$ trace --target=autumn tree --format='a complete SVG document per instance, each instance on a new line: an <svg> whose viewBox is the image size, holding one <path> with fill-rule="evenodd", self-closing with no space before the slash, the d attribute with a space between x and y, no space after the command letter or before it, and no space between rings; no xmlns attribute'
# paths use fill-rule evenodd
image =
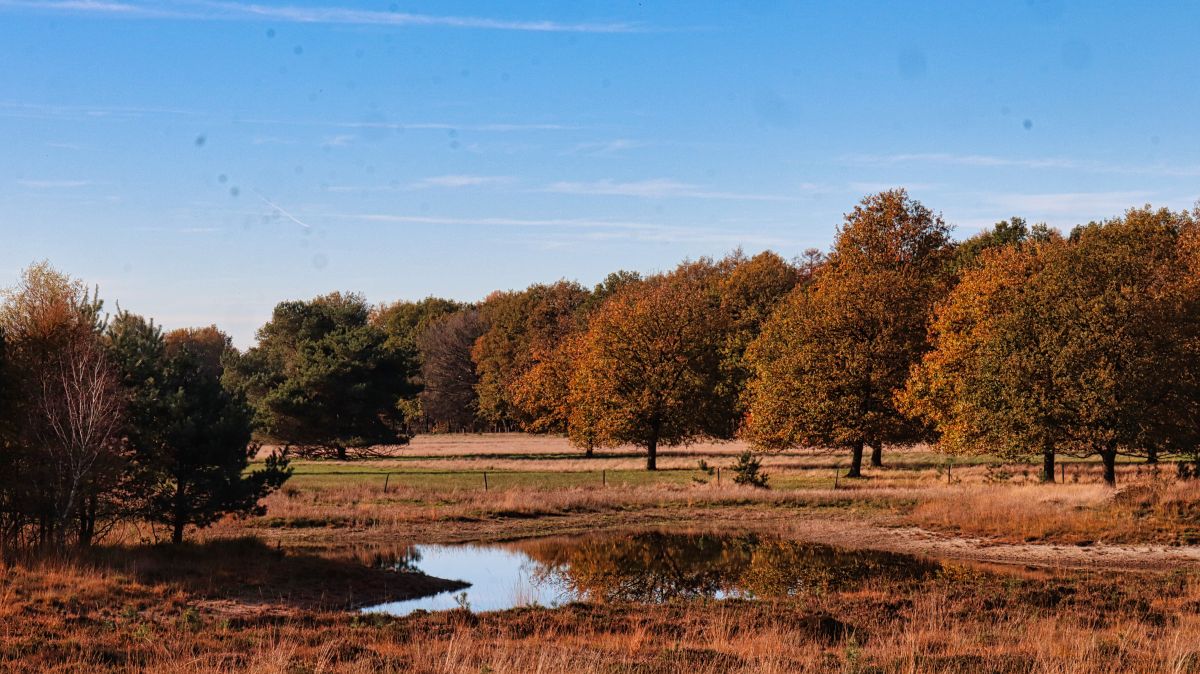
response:
<svg viewBox="0 0 1200 674"><path fill-rule="evenodd" d="M472 355L478 379L476 386L479 417L495 429L508 430L519 424L519 412L512 403L509 389L512 383L528 366L528 332L527 319L536 292L532 288L525 291L498 291L489 295L480 305L480 319L485 328L473 347Z"/></svg>
<svg viewBox="0 0 1200 674"><path fill-rule="evenodd" d="M485 329L476 308L467 308L433 320L417 337L417 347L420 354L422 388L420 399L423 416L436 428L450 431L474 428L478 411L478 400L476 388L478 376L471 354L474 344Z"/></svg>
<svg viewBox="0 0 1200 674"><path fill-rule="evenodd" d="M762 330L762 326L781 302L802 280L802 271L770 250L746 259L739 251L724 259L725 267L718 282L720 309L726 320L726 332L723 350L724 360L720 394L728 400L726 436L731 437L739 430L747 411L743 392L751 375L751 368L746 359L746 350Z"/></svg>
<svg viewBox="0 0 1200 674"><path fill-rule="evenodd" d="M585 301L581 308L584 314L589 316L593 313L609 298L625 289L640 283L644 280L643 276L637 272L625 270L620 270L608 274L603 280L594 286L589 296Z"/></svg>
<svg viewBox="0 0 1200 674"><path fill-rule="evenodd" d="M572 382L576 375L576 363L580 360L583 340L590 318L609 297L643 280L636 272L620 271L610 274L601 282L568 313L556 313L557 321L548 325L553 329L541 330L542 337L531 353L531 366L514 381L511 390L513 403L525 416L523 427L528 432L566 434L573 445L584 448L586 457L592 457L597 443L594 410L582 405L586 399L571 394Z"/></svg>
<svg viewBox="0 0 1200 674"><path fill-rule="evenodd" d="M14 417L11 413L12 405L11 386L8 381L9 371L3 330L0 330L0 558L5 557L6 550L18 537L18 533L24 519L20 515L16 481L19 475L20 466L18 453L15 446L16 426Z"/></svg>
<svg viewBox="0 0 1200 674"><path fill-rule="evenodd" d="M411 428L413 424L422 422L424 416L419 403L419 394L423 385L419 375L422 365L420 350L417 341L420 334L425 331L432 322L444 316L460 311L466 307L462 302L431 296L418 301L402 301L381 305L371 313L371 322L386 334L385 346L403 363L402 370L410 376L409 391L401 402L406 427Z"/></svg>
<svg viewBox="0 0 1200 674"><path fill-rule="evenodd" d="M980 261L982 254L986 251L1001 247L1018 246L1028 243L1047 241L1055 235L1043 222L1029 226L1025 219L1018 216L997 222L991 229L984 230L956 245L950 265L954 271L961 273Z"/></svg>
<svg viewBox="0 0 1200 674"><path fill-rule="evenodd" d="M1200 298L1188 269L1186 245L1196 228L1192 215L1148 208L1131 210L1123 217L1078 228L1066 239L983 256L983 265L968 274L939 310L932 334L935 349L926 356L903 398L937 424L948 447L962 451L999 451L1016 455L1042 453L1045 479L1052 479L1055 453L1100 457L1106 483L1115 484L1115 461L1119 454L1143 455L1161 450L1176 451L1195 446L1196 435L1191 408L1196 378L1196 351Z"/></svg>
<svg viewBox="0 0 1200 674"><path fill-rule="evenodd" d="M714 392L720 387L724 325L711 275L701 269L685 265L675 272L630 286L610 297L592 317L587 333L582 337L576 371L571 385L575 407L593 416L590 431L599 447L631 443L646 449L648 470L655 470L658 446L677 445L720 434L725 429L723 409Z"/></svg>
<svg viewBox="0 0 1200 674"><path fill-rule="evenodd" d="M579 351L580 333L569 333L540 354L525 372L513 382L510 392L513 403L527 420L522 427L532 433L567 433L571 416L570 385ZM585 446L588 456L592 456L592 446Z"/></svg>
<svg viewBox="0 0 1200 674"><path fill-rule="evenodd" d="M828 260L828 256L824 252L817 248L809 248L804 250L802 254L793 261L793 265L797 270L799 278L798 285L806 285L814 280L816 275L824 266Z"/></svg>
<svg viewBox="0 0 1200 674"><path fill-rule="evenodd" d="M930 332L933 348L914 369L905 389L897 398L902 408L931 422L937 428L941 448L952 453L986 453L1016 460L1039 454L1043 461L1042 480L1053 481L1056 450L1065 440L1069 414L1053 366L1059 350L1056 308L1046 303L1059 301L1033 285L1048 260L1058 255L1066 243L1060 238L1030 245L999 247L982 253L976 262L965 268L958 284L938 309Z"/></svg>
<svg viewBox="0 0 1200 674"><path fill-rule="evenodd" d="M748 388L750 414L746 433L756 447L775 450L804 445L848 447L851 451L850 477L860 477L864 446L879 448L886 442L907 442L921 435L921 427L895 407L894 394L903 387L910 367L926 350L925 334L932 305L944 291L950 231L941 218L899 189L867 197L845 219L829 259L810 285L794 290L766 324L747 354L755 375Z"/></svg>
<svg viewBox="0 0 1200 674"><path fill-rule="evenodd" d="M507 428L512 425L562 431L561 419L546 416L540 400L528 397L528 390L538 384L523 381L534 367L555 360L556 351L565 338L580 327L581 309L590 298L588 291L575 282L560 281L549 285L534 285L521 292L494 293L481 305L481 316L487 328L477 341L472 353L479 376L478 391L481 416L495 426Z"/></svg>
<svg viewBox="0 0 1200 674"><path fill-rule="evenodd" d="M39 542L61 545L72 538L86 545L93 539L99 514L106 510L124 474L125 453L120 434L125 407L119 379L101 340L100 302L80 283L42 263L26 268L18 285L5 292L0 321L5 339L5 381L12 387L8 411L17 421L14 436L6 449L6 498L11 508L6 526L10 541L32 528Z"/></svg>
<svg viewBox="0 0 1200 674"><path fill-rule="evenodd" d="M1115 461L1118 454L1145 456L1147 452L1178 447L1195 437L1191 429L1174 423L1180 411L1161 405L1162 400L1171 400L1180 378L1188 377L1197 364L1185 347L1193 342L1200 320L1189 280L1178 278L1180 234L1196 227L1190 214L1145 208L1131 210L1122 217L1076 229L1062 255L1042 271L1050 295L1061 298L1055 305L1065 330L1056 365L1070 421L1066 451L1080 455L1101 457L1106 483L1115 484Z"/></svg>
<svg viewBox="0 0 1200 674"><path fill-rule="evenodd" d="M331 454L344 461L350 449L364 454L374 445L407 443L399 401L411 391L411 375L402 359L385 346L386 334L370 321L370 309L361 295L335 293L307 301L293 301L277 304L270 321L257 331L258 345L239 356L231 354L225 382L234 390L245 394L255 410L257 422L267 437L304 454Z"/></svg>

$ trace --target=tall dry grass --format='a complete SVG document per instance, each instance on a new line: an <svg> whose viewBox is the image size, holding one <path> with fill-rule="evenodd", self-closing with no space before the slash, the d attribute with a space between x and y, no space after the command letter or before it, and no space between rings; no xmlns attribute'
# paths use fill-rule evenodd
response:
<svg viewBox="0 0 1200 674"><path fill-rule="evenodd" d="M1030 542L1035 541L1073 544L1094 542L1188 544L1200 543L1200 482L1147 479L1127 485L1118 490L1096 484L1023 486L987 485L929 490L920 496L907 521L931 529L1011 541Z"/></svg>
<svg viewBox="0 0 1200 674"><path fill-rule="evenodd" d="M1200 584L1194 574L1128 576L1125 580L1100 573L1055 577L1012 577L956 568L923 583L873 583L866 587L793 601L764 602L730 601L653 606L585 605L473 615L459 611L400 619L309 611L280 615L233 614L213 609L168 584L148 584L88 565L60 562L47 567L8 567L0 577L3 617L0 621L0 671L134 671L182 673L240 671L280 674L300 672L541 673L798 672L1190 672L1200 667Z"/></svg>

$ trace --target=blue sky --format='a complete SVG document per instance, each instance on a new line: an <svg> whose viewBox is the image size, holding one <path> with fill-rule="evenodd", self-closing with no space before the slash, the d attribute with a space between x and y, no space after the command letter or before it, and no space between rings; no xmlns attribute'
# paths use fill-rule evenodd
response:
<svg viewBox="0 0 1200 674"><path fill-rule="evenodd" d="M0 279L10 284L24 266L40 258L101 288L102 297L173 327L217 323L245 347L276 302L338 290L361 291L374 303L436 294L463 299L565 277L592 284L614 269L661 270L687 257L771 248L787 256L829 244L843 213L867 192L901 185L968 235L1011 214L1065 228L1145 203L1189 208L1200 194L1200 144L1197 30L1200 10L1194 3L1014 2L539 2L221 2L205 0L0 0Z"/></svg>

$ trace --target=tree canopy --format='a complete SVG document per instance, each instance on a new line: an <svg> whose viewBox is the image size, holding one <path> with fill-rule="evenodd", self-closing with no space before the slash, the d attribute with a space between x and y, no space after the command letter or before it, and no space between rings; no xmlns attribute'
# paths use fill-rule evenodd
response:
<svg viewBox="0 0 1200 674"><path fill-rule="evenodd" d="M1055 453L1101 457L1106 481L1114 483L1117 454L1153 455L1160 451L1186 451L1197 446L1193 408L1200 299L1189 259L1196 226L1191 214L1136 208L1121 218L1077 228L1068 239L1054 238L987 252L939 307L931 332L932 350L923 358L900 401L935 424L947 449L962 452L996 452L1017 458L1040 452L1044 461L1043 478L1052 481Z"/></svg>
<svg viewBox="0 0 1200 674"><path fill-rule="evenodd" d="M424 386L419 397L423 415L430 423L432 428L446 431L473 430L478 416L477 371L471 356L473 346L484 330L479 311L473 307L434 319L418 336L417 341L422 360L421 377Z"/></svg>
<svg viewBox="0 0 1200 674"><path fill-rule="evenodd" d="M245 515L263 513L260 500L283 483L291 473L286 461L276 453L267 457L264 467L247 472L250 460L259 447L251 443L253 411L240 394L227 390L222 384L223 358L232 348L228 337L214 327L176 330L166 334L162 379L162 412L157 421L158 450L149 466L154 477L147 495L150 519L160 521L171 529L173 542L182 542L185 526L206 527L225 514Z"/></svg>
<svg viewBox="0 0 1200 674"><path fill-rule="evenodd" d="M402 430L404 420L399 401L412 391L412 374L403 358L386 346L387 335L370 321L370 309L361 295L335 293L307 301L283 302L275 308L271 320L258 331L258 345L231 359L226 381L230 387L245 394L255 410L257 420L266 437L304 454L332 454L343 460L351 449L363 454L375 446L408 442Z"/></svg>
<svg viewBox="0 0 1200 674"><path fill-rule="evenodd" d="M921 436L921 427L895 407L894 393L903 387L910 368L926 349L925 333L930 307L947 284L946 263L950 249L948 226L924 206L910 199L902 189L867 197L845 220L826 264L809 286L797 287L766 324L747 356L756 376L747 389L751 407L746 435L760 448L777 450L797 446L833 446L851 448L850 476L860 476L864 445L910 441Z"/></svg>
<svg viewBox="0 0 1200 674"><path fill-rule="evenodd" d="M587 416L585 433L596 445L605 446L633 443L647 450L647 469L655 470L658 445L676 445L719 434L727 428L719 396L724 326L709 264L684 264L676 271L628 287L609 298L594 315L580 345L577 367L571 388L574 406Z"/></svg>
<svg viewBox="0 0 1200 674"><path fill-rule="evenodd" d="M493 293L481 306L481 318L487 328L475 343L472 353L479 377L477 386L480 415L495 427L505 429L528 425L557 427L555 421L536 418L542 411L538 404L529 405L529 398L520 394L520 389L532 385L521 381L533 367L554 358L554 352L563 339L579 326L583 307L591 294L575 282L560 281L549 285L536 284L522 291Z"/></svg>

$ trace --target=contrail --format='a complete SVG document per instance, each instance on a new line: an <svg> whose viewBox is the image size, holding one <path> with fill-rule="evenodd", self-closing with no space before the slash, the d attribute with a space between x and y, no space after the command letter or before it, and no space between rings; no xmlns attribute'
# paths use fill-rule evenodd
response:
<svg viewBox="0 0 1200 674"><path fill-rule="evenodd" d="M313 230L312 226L302 221L280 206L269 199L255 188L251 188L254 193L267 204L289 219L307 230Z"/></svg>

